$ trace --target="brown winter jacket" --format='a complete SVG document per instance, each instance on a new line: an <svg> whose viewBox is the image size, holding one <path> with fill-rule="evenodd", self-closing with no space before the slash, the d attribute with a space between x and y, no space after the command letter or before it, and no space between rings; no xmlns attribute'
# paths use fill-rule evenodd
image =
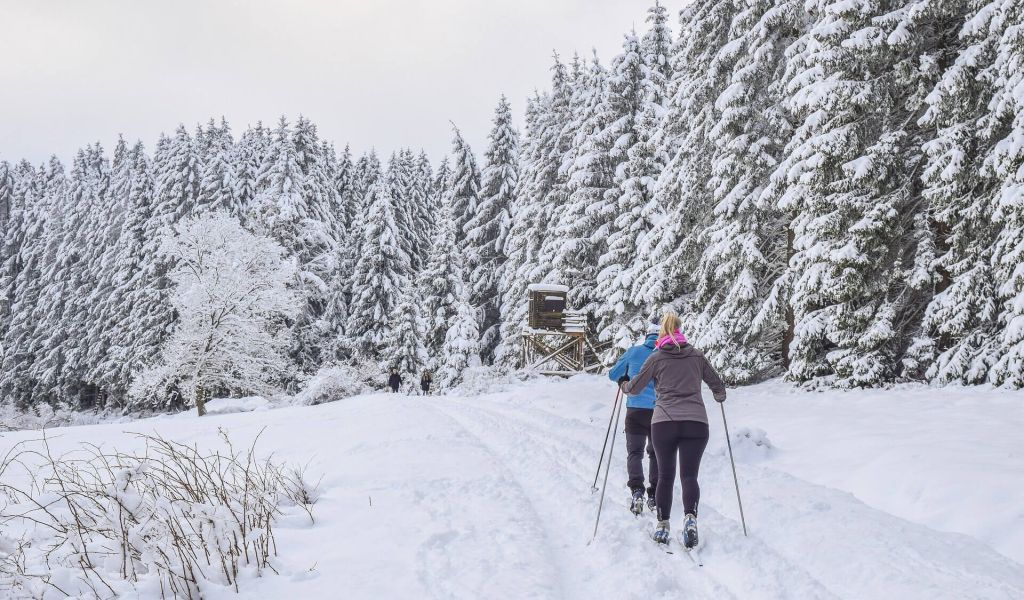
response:
<svg viewBox="0 0 1024 600"><path fill-rule="evenodd" d="M701 392L701 381L706 382L711 389L715 400L721 402L726 399L726 388L720 377L700 351L688 344L678 346L670 344L652 353L647 359L636 376L621 385L622 390L630 395L644 389L652 378L655 382L656 402L651 423L667 421L695 421L709 423Z"/></svg>

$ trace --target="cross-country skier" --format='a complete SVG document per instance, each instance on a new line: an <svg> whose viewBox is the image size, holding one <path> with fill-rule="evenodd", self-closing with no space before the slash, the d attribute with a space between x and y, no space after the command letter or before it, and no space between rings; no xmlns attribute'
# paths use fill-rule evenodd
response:
<svg viewBox="0 0 1024 600"><path fill-rule="evenodd" d="M393 393L398 393L402 380L401 376L396 368L392 368L389 376L388 383Z"/></svg>
<svg viewBox="0 0 1024 600"><path fill-rule="evenodd" d="M627 461L628 485L632 494L631 511L637 515L642 513L644 506L644 485L643 456L645 448L649 458L649 485L646 489L649 510L655 511L655 498L658 481L658 465L651 439L651 422L655 404L655 387L653 381L637 393L628 395L626 405L625 430L627 453ZM654 352L659 330L659 324L656 319L650 324L647 335L643 342L628 349L619 359L609 372L608 377L614 382L625 376L638 373L649 356Z"/></svg>
<svg viewBox="0 0 1024 600"><path fill-rule="evenodd" d="M652 420L652 439L659 467L659 483L656 494L658 524L654 534L655 542L668 543L670 536L670 518L676 463L678 457L685 516L683 535L684 545L688 548L695 547L699 541L696 521L700 492L697 477L702 456L707 444L709 435L707 414L701 393L701 381L708 384L716 401L725 402L726 388L720 377L701 352L689 344L680 330L681 322L678 316L667 312L662 319L656 349L633 378L627 374L619 378L620 387L627 395L644 389L653 379L656 393L656 402Z"/></svg>

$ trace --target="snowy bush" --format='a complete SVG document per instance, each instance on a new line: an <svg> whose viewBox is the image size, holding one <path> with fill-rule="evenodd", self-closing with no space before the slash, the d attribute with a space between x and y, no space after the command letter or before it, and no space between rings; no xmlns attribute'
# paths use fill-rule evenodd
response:
<svg viewBox="0 0 1024 600"><path fill-rule="evenodd" d="M40 403L31 406L28 410L22 411L11 405L0 404L0 432L15 430L39 429L77 425L88 425L109 422L129 421L132 417L123 415L119 412L103 411L79 411L68 405L59 405L55 407L45 403Z"/></svg>
<svg viewBox="0 0 1024 600"><path fill-rule="evenodd" d="M766 459L774 452L774 446L763 429L743 427L731 432L731 443L736 459L747 462L753 462Z"/></svg>
<svg viewBox="0 0 1024 600"><path fill-rule="evenodd" d="M273 526L283 506L299 504L312 517L309 506L317 499L316 486L309 485L301 472L255 456L255 442L245 450L236 450L222 431L225 448L209 452L154 436L140 436L144 449L134 453L111 452L92 445L61 456L53 456L46 439L16 446L0 462L0 524L0 595L39 598L87 597L110 598L125 596L200 599L211 585L228 586L239 592L241 579L274 570L271 560L277 552Z"/></svg>
<svg viewBox="0 0 1024 600"><path fill-rule="evenodd" d="M364 370L354 366L332 364L320 368L315 375L311 377L304 387L294 398L294 403L302 405L314 405L346 398L371 391L370 387L365 382L365 375ZM374 366L374 372L379 380L379 371Z"/></svg>
<svg viewBox="0 0 1024 600"><path fill-rule="evenodd" d="M465 396L474 396L501 391L511 386L533 378L542 377L532 372L526 371L509 371L491 366L478 366L466 369L462 373L462 383L448 392L454 395Z"/></svg>

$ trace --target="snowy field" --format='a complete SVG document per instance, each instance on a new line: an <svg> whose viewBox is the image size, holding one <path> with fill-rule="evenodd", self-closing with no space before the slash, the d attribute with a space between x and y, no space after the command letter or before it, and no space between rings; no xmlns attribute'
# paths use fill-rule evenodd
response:
<svg viewBox="0 0 1024 600"><path fill-rule="evenodd" d="M743 538L717 406L710 407L712 437L701 473L704 568L697 568L684 554L664 555L647 538L652 516L635 519L627 510L623 438L618 438L598 540L588 545L599 498L589 492L615 388L598 376L567 380L542 379L480 396L414 397L372 394L324 405L270 410L254 400L244 407L254 411L195 418L189 413L134 422L50 430L51 446L59 453L86 442L124 450L139 442L129 432L153 433L200 446L217 446L221 427L242 444L266 427L258 448L290 462L307 464L314 479L323 474L315 524L290 514L277 525L278 575L243 580L240 597L266 599L309 598L868 598L1024 598L1024 447L1024 394L959 388L808 393L775 382L731 391L727 404L750 535ZM0 452L40 433L25 431L0 435ZM211 599L239 597L232 590L211 585L203 591Z"/></svg>

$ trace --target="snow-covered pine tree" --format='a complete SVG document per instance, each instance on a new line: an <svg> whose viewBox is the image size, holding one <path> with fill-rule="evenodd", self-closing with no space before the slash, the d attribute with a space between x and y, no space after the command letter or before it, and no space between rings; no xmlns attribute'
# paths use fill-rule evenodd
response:
<svg viewBox="0 0 1024 600"><path fill-rule="evenodd" d="M436 178L434 170L425 151L421 149L416 161L416 177L420 181L419 187L424 190L427 196L427 201L424 208L428 222L433 226L434 208L435 210L434 198L436 190ZM426 249L429 252L429 243ZM429 234L427 240L429 242Z"/></svg>
<svg viewBox="0 0 1024 600"><path fill-rule="evenodd" d="M126 170L127 189L123 189L126 210L121 232L115 247L114 277L110 295L111 319L102 325L110 339L108 351L93 364L91 379L103 387L108 396L108 404L121 405L126 401L125 394L134 376L144 365L154 360L161 345L170 328L170 319L174 316L166 302L166 291L160 288L161 279L156 275L163 271L154 254L147 253L159 239L153 216L153 183L150 164L141 143L136 143L129 152L127 159L130 163Z"/></svg>
<svg viewBox="0 0 1024 600"><path fill-rule="evenodd" d="M986 170L1001 183L994 196L994 220L1000 227L993 250L993 266L999 301L998 321L1002 330L996 346L996 359L988 378L995 385L1024 389L1024 92L1024 6L1019 2L1004 0L998 4L998 14L992 19L1001 28L993 69L995 95L990 105L991 114L983 123L988 134L997 140L985 163Z"/></svg>
<svg viewBox="0 0 1024 600"><path fill-rule="evenodd" d="M607 92L607 74L596 53L574 87L571 105L575 108L568 128L575 133L560 169L566 181L567 202L557 214L551 229L551 239L556 246L553 256L551 278L569 286L577 306L593 313L601 300L594 295L598 260L608 233L608 228L615 214L614 205L606 201L605 194L613 185L614 171L609 155L609 140L601 135L607 126L603 109Z"/></svg>
<svg viewBox="0 0 1024 600"><path fill-rule="evenodd" d="M192 213L199 197L201 176L199 159L195 142L183 125L179 125L172 139L161 135L154 158L156 203L158 207L155 214L165 215L164 225L171 226Z"/></svg>
<svg viewBox="0 0 1024 600"><path fill-rule="evenodd" d="M412 174L409 203L411 210L412 234L415 238L413 263L416 270L421 270L426 261L430 248L434 223L434 205L431 197L433 172L428 158L422 150L418 156L414 156L411 150L404 150L407 154L407 159L412 165Z"/></svg>
<svg viewBox="0 0 1024 600"><path fill-rule="evenodd" d="M6 161L0 161L0 230L6 227L9 220L12 200L13 176L12 178L10 164ZM2 264L2 257L0 257L0 264Z"/></svg>
<svg viewBox="0 0 1024 600"><path fill-rule="evenodd" d="M435 380L441 389L453 387L460 382L465 369L480 365L479 324L477 318L477 311L471 304L469 287L464 278L464 270L461 262L457 262L455 266L454 279L456 283L454 291L453 317L449 320L438 362L439 366L436 373Z"/></svg>
<svg viewBox="0 0 1024 600"><path fill-rule="evenodd" d="M42 293L45 287L44 277L47 241L44 226L50 211L48 205L57 189L48 189L46 182L49 177L45 168L36 169L23 159L10 172L9 219L4 231L3 270L0 278L4 302L0 325L3 358L0 371L0 398L20 408L25 408L35 401L55 400L53 396L38 398L34 396L36 380L33 370L37 357L32 351L53 325L47 322L35 322L32 314L41 304ZM55 180L58 173L51 173Z"/></svg>
<svg viewBox="0 0 1024 600"><path fill-rule="evenodd" d="M559 277L554 271L554 264L562 242L552 234L563 215L563 211L568 199L566 172L562 167L571 149L573 140L577 132L573 129L574 113L579 109L574 103L582 96L576 91L583 80L583 66L577 55L573 58L572 69L567 69L555 53L552 71L552 92L541 105L544 109L538 116L537 140L533 148L536 152L527 162L527 176L521 189L536 205L536 224L542 234L537 249L533 275L527 278L533 281L545 280L554 281Z"/></svg>
<svg viewBox="0 0 1024 600"><path fill-rule="evenodd" d="M646 18L648 28L641 40L640 51L647 77L654 85L648 91L656 95L650 99L656 105L663 106L666 102L666 94L668 90L668 85L672 78L672 67L671 54L673 43L671 29L667 24L668 20L668 10L656 0L654 6L650 7Z"/></svg>
<svg viewBox="0 0 1024 600"><path fill-rule="evenodd" d="M337 162L334 172L334 196L338 204L337 215L337 222L340 229L336 237L338 244L335 261L336 267L330 284L327 304L325 312L324 333L327 350L326 358L341 358L351 353L345 335L345 327L349 313L349 304L351 293L351 274L355 265L361 232L353 229L360 203L354 194L354 164L352 160L350 148L347 144Z"/></svg>
<svg viewBox="0 0 1024 600"><path fill-rule="evenodd" d="M710 161L713 166L708 186L714 194L714 215L699 237L703 249L694 278L694 303L688 324L693 341L702 349L725 380L734 383L747 383L780 370L784 361L785 299L773 294L775 283L787 266L787 221L765 189L771 170L778 163L793 128L781 106L785 93L783 78L786 48L802 33L800 11L793 0L786 2L763 1L747 3L733 20L731 33L736 57L728 86L715 102L720 112L719 122L709 131L716 150Z"/></svg>
<svg viewBox="0 0 1024 600"><path fill-rule="evenodd" d="M94 218L97 225L91 237L91 244L98 250L92 255L96 265L92 268L96 273L95 284L88 292L89 313L84 324L87 328L79 334L85 339L84 379L99 389L98 399L105 402L115 383L101 367L106 361L112 347L116 342L114 325L120 315L121 308L118 297L118 250L135 176L134 169L136 164L130 149L124 139L120 137L113 152L108 185L105 189L101 204Z"/></svg>
<svg viewBox="0 0 1024 600"><path fill-rule="evenodd" d="M839 386L870 386L894 379L900 373L908 328L918 319L923 293L904 283L913 277L919 244L916 187L921 141L915 121L923 107L923 96L917 90L930 88L934 61L921 57L944 30L925 18L911 25L919 34L911 35L902 12L888 13L871 6L868 11L844 3L822 1L813 7L819 18L790 54L790 109L802 120L773 179L785 189L779 206L793 213L794 253L786 276L792 283L791 302L795 320L788 376L801 381L828 375Z"/></svg>
<svg viewBox="0 0 1024 600"><path fill-rule="evenodd" d="M365 209L365 201L373 184L382 176L383 172L380 161L373 149L367 154L362 155L356 163L354 175L354 196L364 205L360 208Z"/></svg>
<svg viewBox="0 0 1024 600"><path fill-rule="evenodd" d="M483 312L481 344L482 359L489 364L493 359L493 352L498 342L498 327L500 316L500 298L498 292L498 277L505 260L503 247L510 221L509 211L518 178L518 138L512 120L511 108L506 98L502 96L496 109L483 171L479 205L476 212L466 226L467 249L465 254L470 271L471 301Z"/></svg>
<svg viewBox="0 0 1024 600"><path fill-rule="evenodd" d="M261 190L256 199L258 210L256 221L258 232L273 237L298 261L297 281L298 291L305 303L304 308L293 325L294 330L292 355L302 370L312 370L321 363L324 350L323 328L319 320L324 310L329 293L327 283L332 273L335 245L329 225L317 219L312 205L324 202L322 186L309 184L301 163L306 160L308 166L316 162L309 155L319 149L308 126L294 134L283 116L274 133L258 183ZM303 145L300 155L298 142Z"/></svg>
<svg viewBox="0 0 1024 600"><path fill-rule="evenodd" d="M257 122L256 126L248 128L239 139L234 156L233 172L234 178L233 199L240 208L239 220L243 226L247 226L250 217L256 209L255 199L259 191L258 182L260 172L270 143L267 129L262 126L262 122Z"/></svg>
<svg viewBox="0 0 1024 600"><path fill-rule="evenodd" d="M453 123L452 160L451 182L446 201L451 207L456 226L456 238L459 243L466 239L467 225L475 217L480 201L480 173L476 163L476 159L471 149L462 136L458 128Z"/></svg>
<svg viewBox="0 0 1024 600"><path fill-rule="evenodd" d="M174 402L174 394L180 394L188 405L195 405L201 417L205 412L205 398L212 393L272 393L294 368L287 357L289 331L281 324L300 310L301 301L290 287L295 278L295 264L275 240L245 231L236 219L222 213L211 213L181 222L173 236L164 237L161 249L175 266L169 275L174 284L172 302L180 321L162 349L160 361L148 368L133 385L131 394L137 404L152 404L154 398L166 405Z"/></svg>
<svg viewBox="0 0 1024 600"><path fill-rule="evenodd" d="M680 31L671 53L672 79L669 84L667 107L655 140L657 156L667 159L655 185L655 205L667 211L667 216L655 224L648 237L650 243L640 246L633 270L632 295L634 305L654 307L673 302L678 310L686 312L686 300L692 289L690 274L694 272L700 255L700 246L696 239L709 217L713 204L706 185L712 175L709 157L715 152L710 133L720 117L714 103L728 84L731 69L723 67L722 61L733 56L722 52L730 41L730 28L738 3L715 0L697 0L680 11Z"/></svg>
<svg viewBox="0 0 1024 600"><path fill-rule="evenodd" d="M371 187L366 201L367 211L373 217L367 219L363 232L359 255L352 277L352 297L346 331L347 335L360 351L372 355L381 350L400 298L403 287L410 276L410 259L399 244L395 200L386 177L380 177Z"/></svg>
<svg viewBox="0 0 1024 600"><path fill-rule="evenodd" d="M432 179L431 196L431 206L432 210L441 210L444 204L444 200L447 196L452 184L451 180L452 174L448 155L442 158Z"/></svg>
<svg viewBox="0 0 1024 600"><path fill-rule="evenodd" d="M1014 142L1014 131L1020 132L1020 103L1008 92L1020 70L1020 40L1011 2L959 2L953 7L962 10L962 27L956 56L927 98L928 109L920 123L937 133L923 146L929 158L923 175L937 257L934 262L935 294L925 312L922 324L923 336L915 340L904 362L927 368L927 378L940 382L980 383L987 380L999 384L1020 387L1020 307L1020 267L1019 175L1014 175L1021 162L1019 142Z"/></svg>
<svg viewBox="0 0 1024 600"><path fill-rule="evenodd" d="M336 245L340 224L336 211L337 204L333 161L327 156L325 147L318 138L316 127L310 120L300 115L292 135L292 140L296 153L296 161L302 173L301 194L306 200L312 222L318 224L319 236L329 240L332 246ZM333 270L332 259L323 259L319 270L326 272Z"/></svg>
<svg viewBox="0 0 1024 600"><path fill-rule="evenodd" d="M512 345L525 321L527 307L524 301L527 287L531 283L547 280L551 276L553 259L559 247L553 237L554 217L565 205L568 192L561 165L571 143L570 133L572 90L567 70L556 54L552 68L552 91L544 96L537 94L528 101L525 113L526 127L521 141L519 179L511 212L512 220L505 246L506 262L500 282L502 321L499 329L501 341L495 352L496 361L506 366L513 364L517 355Z"/></svg>
<svg viewBox="0 0 1024 600"><path fill-rule="evenodd" d="M396 226L398 233L398 242L410 260L410 268L414 272L422 268L422 258L420 244L422 233L418 228L424 225L417 206L425 200L423 194L417 187L415 159L410 151L404 149L391 155L385 175L395 200Z"/></svg>
<svg viewBox="0 0 1024 600"><path fill-rule="evenodd" d="M614 170L613 186L605 191L605 203L612 206L615 212L608 228L603 251L599 258L595 296L601 300L597 310L599 337L624 348L632 344L648 315L644 307L633 301L632 291L638 248L652 227L654 189L653 185L661 167L656 158L656 150L653 139L661 109L657 102L662 94L660 77L651 78L650 73L661 73L644 63L639 40L633 32L625 36L622 53L613 60L605 100L601 107L602 119L607 125L600 135Z"/></svg>
<svg viewBox="0 0 1024 600"><path fill-rule="evenodd" d="M426 328L426 322L421 313L421 298L414 280L409 280L405 285L399 302L390 321L390 327L385 338L382 355L389 368L394 368L404 374L416 374L427 364L428 356L424 343Z"/></svg>
<svg viewBox="0 0 1024 600"><path fill-rule="evenodd" d="M43 295L54 299L43 318L49 329L33 367L39 375L38 381L59 399L69 401L92 400L96 391L87 380L89 340L87 336L93 307L89 303L89 293L98 285L101 276L99 264L103 246L92 242L96 232L108 229L107 220L120 218L117 214L107 214L106 191L109 181L109 164L100 145L96 144L79 152L71 172L61 230L51 229L50 236L59 236L54 262L47 265L44 277L46 284Z"/></svg>
<svg viewBox="0 0 1024 600"><path fill-rule="evenodd" d="M236 194L241 191L245 194L248 182L239 184L235 170L238 162L236 156L236 148L229 125L223 117L219 126L208 127L206 134L208 146L207 155L200 168L199 204L207 211L223 211L235 216L242 216L243 206Z"/></svg>
<svg viewBox="0 0 1024 600"><path fill-rule="evenodd" d="M423 300L423 314L425 325L425 346L433 364L437 364L437 358L442 349L446 333L456 315L456 288L461 282L455 275L463 262L456 239L456 224L450 205L444 204L437 218L434 239L426 265L417 278L420 296Z"/></svg>

